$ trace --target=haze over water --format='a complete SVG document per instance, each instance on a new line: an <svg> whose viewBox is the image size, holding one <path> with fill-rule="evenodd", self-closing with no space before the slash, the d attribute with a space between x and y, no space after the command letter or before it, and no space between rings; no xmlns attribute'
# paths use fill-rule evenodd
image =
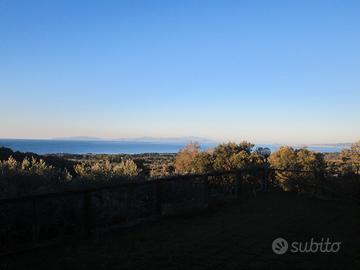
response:
<svg viewBox="0 0 360 270"><path fill-rule="evenodd" d="M127 141L105 140L39 140L17 139L0 139L0 146L7 147L15 151L28 152L33 152L39 154L69 153L72 154L86 154L90 153L95 154L118 154L122 153L127 154L154 153L175 153L185 146L187 142L165 142ZM321 152L339 152L344 146L331 145L325 146L309 146L308 149ZM259 144L254 147L266 147L270 148L272 152L276 151L281 145L269 144ZM218 144L214 142L204 142L200 144L203 149L215 147Z"/></svg>

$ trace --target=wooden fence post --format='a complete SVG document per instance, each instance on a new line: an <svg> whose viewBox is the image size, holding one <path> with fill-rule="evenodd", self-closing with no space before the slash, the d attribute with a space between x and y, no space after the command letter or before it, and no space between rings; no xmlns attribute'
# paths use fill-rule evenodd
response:
<svg viewBox="0 0 360 270"><path fill-rule="evenodd" d="M205 204L209 205L209 190L208 175L204 175L203 178L203 199Z"/></svg>
<svg viewBox="0 0 360 270"><path fill-rule="evenodd" d="M161 189L161 181L159 180L155 180L156 190L156 210L160 217L162 215L161 206L162 202Z"/></svg>
<svg viewBox="0 0 360 270"><path fill-rule="evenodd" d="M266 192L268 191L269 187L269 174L270 176L269 172L269 169L270 168L266 167L264 169L264 176L263 191Z"/></svg>
<svg viewBox="0 0 360 270"><path fill-rule="evenodd" d="M320 171L314 170L314 179L316 184L318 181L320 182L324 180L325 176L324 177L324 172Z"/></svg>
<svg viewBox="0 0 360 270"><path fill-rule="evenodd" d="M92 225L92 207L91 196L91 192L84 192L83 203L83 218L82 223L83 221L83 227L82 229L84 234L87 236L91 233Z"/></svg>
<svg viewBox="0 0 360 270"><path fill-rule="evenodd" d="M241 199L242 197L242 175L240 170L238 170L237 172L236 170L235 179L235 193L236 197Z"/></svg>
<svg viewBox="0 0 360 270"><path fill-rule="evenodd" d="M38 206L35 198L33 199L32 200L33 215L32 224L32 239L33 243L37 243L39 241L40 227L39 219Z"/></svg>

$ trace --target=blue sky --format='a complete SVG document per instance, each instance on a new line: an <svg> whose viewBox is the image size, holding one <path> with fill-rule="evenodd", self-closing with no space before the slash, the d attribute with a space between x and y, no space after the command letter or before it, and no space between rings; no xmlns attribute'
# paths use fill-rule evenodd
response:
<svg viewBox="0 0 360 270"><path fill-rule="evenodd" d="M92 136L110 138L153 136L157 137L200 136L223 141L245 139L257 143L314 143L351 142L360 139L360 1L126 1L20 1L0 0L0 138L45 138L71 136Z"/></svg>

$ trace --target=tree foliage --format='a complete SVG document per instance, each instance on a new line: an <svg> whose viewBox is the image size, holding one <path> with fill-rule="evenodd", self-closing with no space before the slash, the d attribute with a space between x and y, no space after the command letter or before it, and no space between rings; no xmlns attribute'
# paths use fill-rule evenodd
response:
<svg viewBox="0 0 360 270"><path fill-rule="evenodd" d="M316 172L321 173L325 171L326 167L324 156L322 153L315 152L304 148L302 149L295 149L291 147L285 146L287 147L280 147L279 150L270 155L269 161L271 166L276 169L280 169L300 171L305 171L304 173L298 172L277 172L277 178L279 182L283 189L288 190L296 190L297 188L298 181L308 181L314 178Z"/></svg>
<svg viewBox="0 0 360 270"><path fill-rule="evenodd" d="M74 169L76 176L71 175L66 169L58 168L48 164L42 159L38 159L34 157L29 158L25 157L22 161L18 161L11 156L6 160L0 161L0 190L3 196L17 196L23 194L43 191L44 192L55 191L66 187L65 183L75 184L86 183L82 180L110 181L116 179L123 179L137 176L140 171L134 161L130 159L125 159L118 163L110 162L109 160L92 162L87 160L76 165Z"/></svg>
<svg viewBox="0 0 360 270"><path fill-rule="evenodd" d="M55 190L63 182L71 181L72 177L71 174L65 169L60 169L47 164L44 160L32 157L31 159L25 158L21 161L18 161L11 156L6 160L0 162L0 189L2 194L8 196L14 196L26 193L39 191L42 190Z"/></svg>
<svg viewBox="0 0 360 270"><path fill-rule="evenodd" d="M191 142L182 149L181 149L176 157L174 164L176 173L195 173L196 171L196 167L194 163L195 158L199 155L200 151L200 144Z"/></svg>
<svg viewBox="0 0 360 270"><path fill-rule="evenodd" d="M326 169L326 164L324 159L324 155L321 153L315 152L304 148L300 149L295 149L291 147L286 146L284 147L280 147L279 150L270 155L269 162L273 168L282 169L298 170L309 171L322 171Z"/></svg>
<svg viewBox="0 0 360 270"><path fill-rule="evenodd" d="M348 174L354 173L359 175L360 171L360 141L357 142L351 145L350 149L345 149L341 151L340 155L342 162L342 169L343 173Z"/></svg>
<svg viewBox="0 0 360 270"><path fill-rule="evenodd" d="M176 173L184 174L189 173L206 173L214 170L221 171L225 171L242 168L257 167L263 166L266 162L266 157L261 155L260 152L254 151L253 150L254 145L245 141L238 144L233 142L221 144L213 149L205 151L201 151L199 144L195 143L190 143L181 150L179 152L175 160L175 165Z"/></svg>
<svg viewBox="0 0 360 270"><path fill-rule="evenodd" d="M113 163L106 159L104 162L92 162L86 161L76 165L75 167L75 171L80 178L88 180L102 180L109 181L115 178L128 177L134 177L138 175L139 171L134 161L130 159L126 159L121 161L120 163Z"/></svg>

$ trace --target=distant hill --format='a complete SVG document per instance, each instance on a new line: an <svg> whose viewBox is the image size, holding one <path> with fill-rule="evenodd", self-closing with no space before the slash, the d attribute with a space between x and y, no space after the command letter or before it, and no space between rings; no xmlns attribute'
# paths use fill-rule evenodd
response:
<svg viewBox="0 0 360 270"><path fill-rule="evenodd" d="M191 142L205 143L208 144L216 143L216 141L201 137L190 136L180 137L168 137L164 138L158 137L147 137L129 138L125 138L111 139L94 137L84 136L78 136L74 137L67 137L51 138L54 140L78 141L90 141L94 140L113 141L134 142L138 142L159 143L174 143L185 144Z"/></svg>
<svg viewBox="0 0 360 270"><path fill-rule="evenodd" d="M346 148L350 148L350 147L352 143L335 143L331 144L311 144L307 146L323 147L333 147Z"/></svg>
<svg viewBox="0 0 360 270"><path fill-rule="evenodd" d="M75 136L73 137L56 137L51 139L54 140L70 140L70 141L72 140L77 141L77 140L81 141L85 141L88 140L86 141L99 140L106 140L101 138L96 137L84 136Z"/></svg>
<svg viewBox="0 0 360 270"><path fill-rule="evenodd" d="M151 137L130 138L124 139L118 139L122 141L142 142L164 143L180 143L182 144L191 142L206 143L216 143L216 141L201 137L189 136L185 136L187 137L169 137L165 138Z"/></svg>

